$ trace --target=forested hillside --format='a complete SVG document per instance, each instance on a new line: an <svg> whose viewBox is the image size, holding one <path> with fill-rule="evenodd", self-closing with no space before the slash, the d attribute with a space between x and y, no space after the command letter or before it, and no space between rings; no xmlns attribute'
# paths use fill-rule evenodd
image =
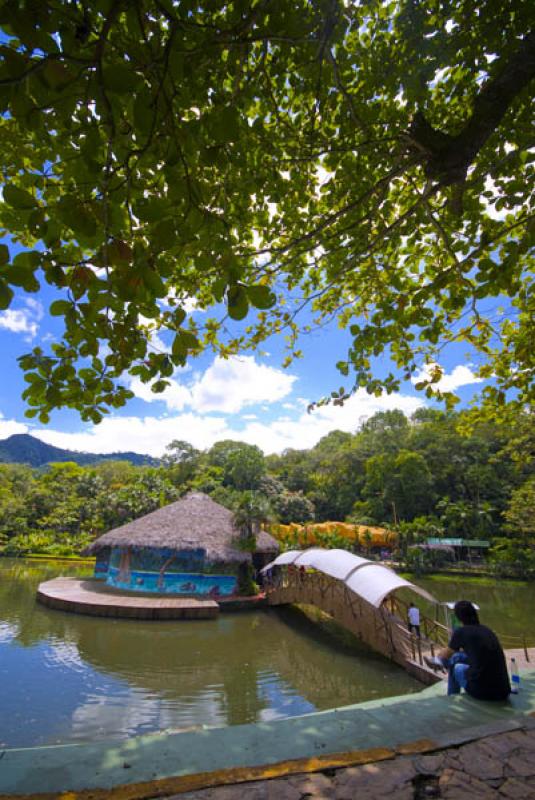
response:
<svg viewBox="0 0 535 800"><path fill-rule="evenodd" d="M0 441L0 462L27 464L33 467L39 467L49 463L70 461L82 465L89 465L108 460L128 461L136 465L156 465L158 460L146 455L142 455L132 452L125 452L109 454L97 454L67 450L46 443L37 438L27 434L15 434L5 439Z"/></svg>
<svg viewBox="0 0 535 800"><path fill-rule="evenodd" d="M135 466L124 462L110 461L86 467L71 462L53 464L43 471L16 464L0 464L0 542L5 555L33 551L63 554L76 553L100 533L142 515L173 500L190 489L199 489L246 518L286 523L334 520L393 528L412 541L431 535L494 539L493 558L518 565L520 570L529 571L535 564L532 547L535 536L535 427L529 414L512 417L509 424L477 423L473 412L451 413L422 409L408 419L401 411L380 412L363 424L356 434L334 431L309 450L288 450L279 455L265 456L258 447L231 440L220 441L204 452L183 441L172 441L160 466Z"/></svg>

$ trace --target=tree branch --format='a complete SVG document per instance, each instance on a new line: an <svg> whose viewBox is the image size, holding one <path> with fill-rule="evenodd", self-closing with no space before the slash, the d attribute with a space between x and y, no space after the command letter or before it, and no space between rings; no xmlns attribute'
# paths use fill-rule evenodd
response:
<svg viewBox="0 0 535 800"><path fill-rule="evenodd" d="M502 58L495 76L485 82L474 100L472 116L458 134L454 136L437 130L431 126L421 111L417 112L411 125L408 136L412 149L418 152L425 165L426 175L431 179L439 180L442 185L461 183L465 180L469 167L490 136L494 133L505 115L518 96L535 77L535 31L531 31L524 37L515 53L507 58Z"/></svg>

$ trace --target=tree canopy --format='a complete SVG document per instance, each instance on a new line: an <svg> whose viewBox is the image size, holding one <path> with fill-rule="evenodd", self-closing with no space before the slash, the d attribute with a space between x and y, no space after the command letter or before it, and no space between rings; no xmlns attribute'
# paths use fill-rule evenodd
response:
<svg viewBox="0 0 535 800"><path fill-rule="evenodd" d="M46 423L50 409L68 405L94 421L131 397L123 378L135 374L161 392L176 366L207 347L225 355L257 345L274 332L288 335L288 360L299 356L299 333L335 319L350 332L353 343L337 364L350 383L332 394L335 403L360 386L372 393L393 392L427 362L430 366L419 387L431 394L441 376L440 355L447 343L466 342L479 356L479 374L496 380L487 397L498 404L511 389L523 404L533 398L534 350L533 244L535 240L533 106L535 63L533 0L449 0L360 0L267 0L226 2L183 0L2 0L1 5L0 87L3 196L0 227L23 250L14 256L8 244L0 245L0 307L7 308L16 292L38 292L44 280L58 291L49 312L64 319L64 337L47 352L38 347L19 360L26 373L28 413ZM161 352L150 339L159 329L173 332L170 352ZM378 379L372 359L385 354L392 359L392 373ZM186 312L191 298L204 311L202 326ZM302 323L299 311L308 306L310 312ZM227 333L228 318L239 323Z"/></svg>
<svg viewBox="0 0 535 800"><path fill-rule="evenodd" d="M460 423L475 412L418 411L409 420L399 411L378 413L354 434L333 431L308 450L290 450L265 457L259 449L230 439L217 442L203 452L178 439L169 444L168 454L158 466L135 466L122 461L106 461L88 466L65 462L35 469L19 463L0 464L0 554L15 555L33 552L63 555L76 554L100 534L165 505L192 490L207 492L215 501L234 511L247 548L252 544L259 521L291 526L289 530L274 528L285 546L358 547L344 523L396 529L400 549L431 536L493 540L492 556L499 572L535 575L535 525L532 514L535 497L535 448L525 432L535 430L532 413L520 412L509 423L473 420L468 434L459 432ZM294 523L305 523L315 538L301 538ZM250 476L236 466L242 462L250 468ZM421 549L414 552L420 564Z"/></svg>

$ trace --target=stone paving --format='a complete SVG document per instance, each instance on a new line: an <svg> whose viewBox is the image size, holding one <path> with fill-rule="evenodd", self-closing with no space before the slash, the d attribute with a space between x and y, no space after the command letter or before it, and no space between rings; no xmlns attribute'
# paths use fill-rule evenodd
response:
<svg viewBox="0 0 535 800"><path fill-rule="evenodd" d="M390 797L399 800L423 800L428 797L450 800L535 800L535 720L526 720L526 725L521 729L489 736L455 747L451 747L428 754L406 755L377 763L273 779L217 787L174 795L166 800L279 800L385 800Z"/></svg>

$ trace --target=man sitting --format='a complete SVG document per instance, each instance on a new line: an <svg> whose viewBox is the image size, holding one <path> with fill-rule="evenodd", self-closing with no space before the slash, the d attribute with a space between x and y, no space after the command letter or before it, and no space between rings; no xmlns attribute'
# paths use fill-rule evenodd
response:
<svg viewBox="0 0 535 800"><path fill-rule="evenodd" d="M482 700L503 700L507 698L511 690L504 654L498 639L493 631L480 623L477 612L473 605L467 601L458 601L454 609L455 616L463 624L453 632L448 647L441 650L435 658L424 657L427 665L434 669L448 668L448 694L459 694L462 688L474 698Z"/></svg>

